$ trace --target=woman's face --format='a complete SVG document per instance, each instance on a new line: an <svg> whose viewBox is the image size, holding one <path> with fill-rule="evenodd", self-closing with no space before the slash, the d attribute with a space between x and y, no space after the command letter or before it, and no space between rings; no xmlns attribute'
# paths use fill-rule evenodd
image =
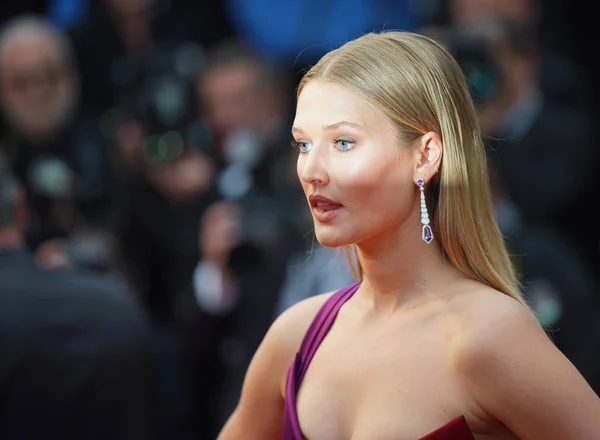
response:
<svg viewBox="0 0 600 440"><path fill-rule="evenodd" d="M317 239L325 246L334 247L363 242L396 231L407 223L419 233L420 210L418 190L414 183L415 160L401 152L405 145L400 145L397 134L391 122L379 111L338 84L322 81L311 81L303 89L298 99L296 115L292 131L300 152L297 164L297 172L312 211ZM408 217L416 221L406 222Z"/></svg>

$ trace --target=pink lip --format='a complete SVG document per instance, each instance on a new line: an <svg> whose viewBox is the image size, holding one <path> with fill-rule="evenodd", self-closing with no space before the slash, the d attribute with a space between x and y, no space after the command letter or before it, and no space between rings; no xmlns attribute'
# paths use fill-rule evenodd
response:
<svg viewBox="0 0 600 440"><path fill-rule="evenodd" d="M316 220L322 223L330 222L336 218L340 210L344 206L339 203L332 200L319 195L309 195L309 202Z"/></svg>

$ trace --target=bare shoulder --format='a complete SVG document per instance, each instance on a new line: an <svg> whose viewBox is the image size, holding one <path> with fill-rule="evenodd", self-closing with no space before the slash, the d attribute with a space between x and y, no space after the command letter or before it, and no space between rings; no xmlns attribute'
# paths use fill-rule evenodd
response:
<svg viewBox="0 0 600 440"><path fill-rule="evenodd" d="M481 365L482 360L487 359L491 360L498 356L504 356L506 351L513 351L524 344L534 341L538 344L553 344L549 337L531 309L519 301L490 287L479 284L475 284L457 299L457 304L460 328L457 343L457 355L461 366L465 368Z"/></svg>
<svg viewBox="0 0 600 440"><path fill-rule="evenodd" d="M320 309L327 300L335 291L319 294L305 299L295 304L284 311L279 315L272 325L270 330L271 336L286 348L290 350L297 351L306 332Z"/></svg>
<svg viewBox="0 0 600 440"><path fill-rule="evenodd" d="M472 328L477 334L481 334L481 329L493 330L489 324L493 323L500 326L529 325L539 330L543 330L532 309L511 296L490 287L475 282L462 300L465 302L463 309L466 317L473 323L474 328Z"/></svg>
<svg viewBox="0 0 600 440"><path fill-rule="evenodd" d="M600 424L597 417L600 412L600 400L580 373L564 354L556 347L532 311L515 299L488 287L476 286L458 295L451 306L452 316L457 317L453 351L454 369L457 378L466 392L484 413L499 421L519 438L555 440L570 438L575 439L600 438Z"/></svg>

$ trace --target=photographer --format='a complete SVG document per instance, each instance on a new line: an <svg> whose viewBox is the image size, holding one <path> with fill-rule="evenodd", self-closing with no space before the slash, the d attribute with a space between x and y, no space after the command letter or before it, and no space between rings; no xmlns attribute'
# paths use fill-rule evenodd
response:
<svg viewBox="0 0 600 440"><path fill-rule="evenodd" d="M126 274L130 282L140 294L153 318L158 322L172 323L172 301L189 283L195 265L199 257L196 242L199 221L206 207L219 198L214 186L215 164L203 140L194 136L193 122L167 126L154 122L149 118L141 116L124 123L124 131L129 130L135 132L120 141L123 156L130 155L128 165L123 168L120 177L119 209L114 224L115 233L119 239L120 253L126 267Z"/></svg>
<svg viewBox="0 0 600 440"><path fill-rule="evenodd" d="M112 209L111 174L106 143L93 115L82 104L79 98L79 77L69 41L64 34L43 20L33 17L20 17L6 24L0 35L0 108L6 127L0 142L0 146L14 172L25 186L31 211L31 218L28 234L28 246L35 248L47 239L64 238L77 229L88 226L105 227Z"/></svg>
<svg viewBox="0 0 600 440"><path fill-rule="evenodd" d="M538 49L533 31L520 23L499 19L489 19L454 27L444 40L454 53L465 73L478 107L482 128L490 149L489 157L500 187L521 213L525 222L533 227L550 228L566 238L578 252L580 257L592 266L599 261L596 246L598 233L590 222L582 222L572 214L589 210L587 203L598 183L595 171L598 163L597 143L598 138L592 117L585 107L570 105L551 94L541 81L541 68L544 64L543 54Z"/></svg>
<svg viewBox="0 0 600 440"><path fill-rule="evenodd" d="M160 417L164 438L195 438L198 432L194 425L198 417L189 403L190 387L189 381L195 377L186 375L181 340L174 327L174 303L179 294L189 285L199 256L197 243L198 225L205 209L218 199L214 186L215 167L208 148L195 123L186 111L180 112L186 116L170 124L163 122L159 105L149 105L136 112L122 122L120 142L123 164L119 176L118 214L114 224L115 234L118 238L120 258L123 262L124 274L128 283L139 296L144 307L150 314L156 345L161 361L163 399L167 403ZM163 96L157 89L158 100ZM176 113L183 109L174 107Z"/></svg>
<svg viewBox="0 0 600 440"><path fill-rule="evenodd" d="M572 214L588 212L597 167L596 134L590 114L581 109L557 100L547 93L540 80L542 60L532 30L516 22L498 19L489 19L454 27L444 41L455 55L465 74L477 107L488 148L489 165L491 169L493 195L499 224L513 251L515 262L523 276L524 292L541 319L553 333L553 340L569 357L594 387L600 386L598 355L600 344L600 326L589 326L600 311L593 269L599 263L595 248L598 234L591 222L581 221L581 217ZM588 323L588 327L581 327L582 322Z"/></svg>
<svg viewBox="0 0 600 440"><path fill-rule="evenodd" d="M208 55L206 66L197 78L196 86L202 119L208 128L217 165L215 185L222 200L210 206L197 224L199 258L189 288L181 294L177 304L178 321L185 337L191 377L194 381L197 410L203 430L210 425L206 439L212 439L233 408L250 358L273 319L290 255L302 245L301 235L311 230L302 216L305 201L296 182L294 167L295 152L289 145L291 91L285 74L275 65L259 57L240 42L229 41L215 47Z"/></svg>

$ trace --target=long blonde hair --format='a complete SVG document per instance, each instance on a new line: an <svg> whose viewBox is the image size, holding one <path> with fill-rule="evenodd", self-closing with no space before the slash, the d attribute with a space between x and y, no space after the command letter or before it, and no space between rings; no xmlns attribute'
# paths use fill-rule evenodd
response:
<svg viewBox="0 0 600 440"><path fill-rule="evenodd" d="M434 234L444 253L454 266L468 277L477 280L502 292L525 304L516 274L497 224L492 202L484 148L475 108L469 93L463 73L451 54L440 44L425 36L408 32L389 31L378 33L368 33L328 53L306 72L299 84L298 95L309 81L320 79L340 84L378 109L392 121L402 139L411 144L427 132L437 132L443 141L443 159L438 173L428 184L427 195ZM347 255L357 280L362 280L362 270L358 256L347 246Z"/></svg>

